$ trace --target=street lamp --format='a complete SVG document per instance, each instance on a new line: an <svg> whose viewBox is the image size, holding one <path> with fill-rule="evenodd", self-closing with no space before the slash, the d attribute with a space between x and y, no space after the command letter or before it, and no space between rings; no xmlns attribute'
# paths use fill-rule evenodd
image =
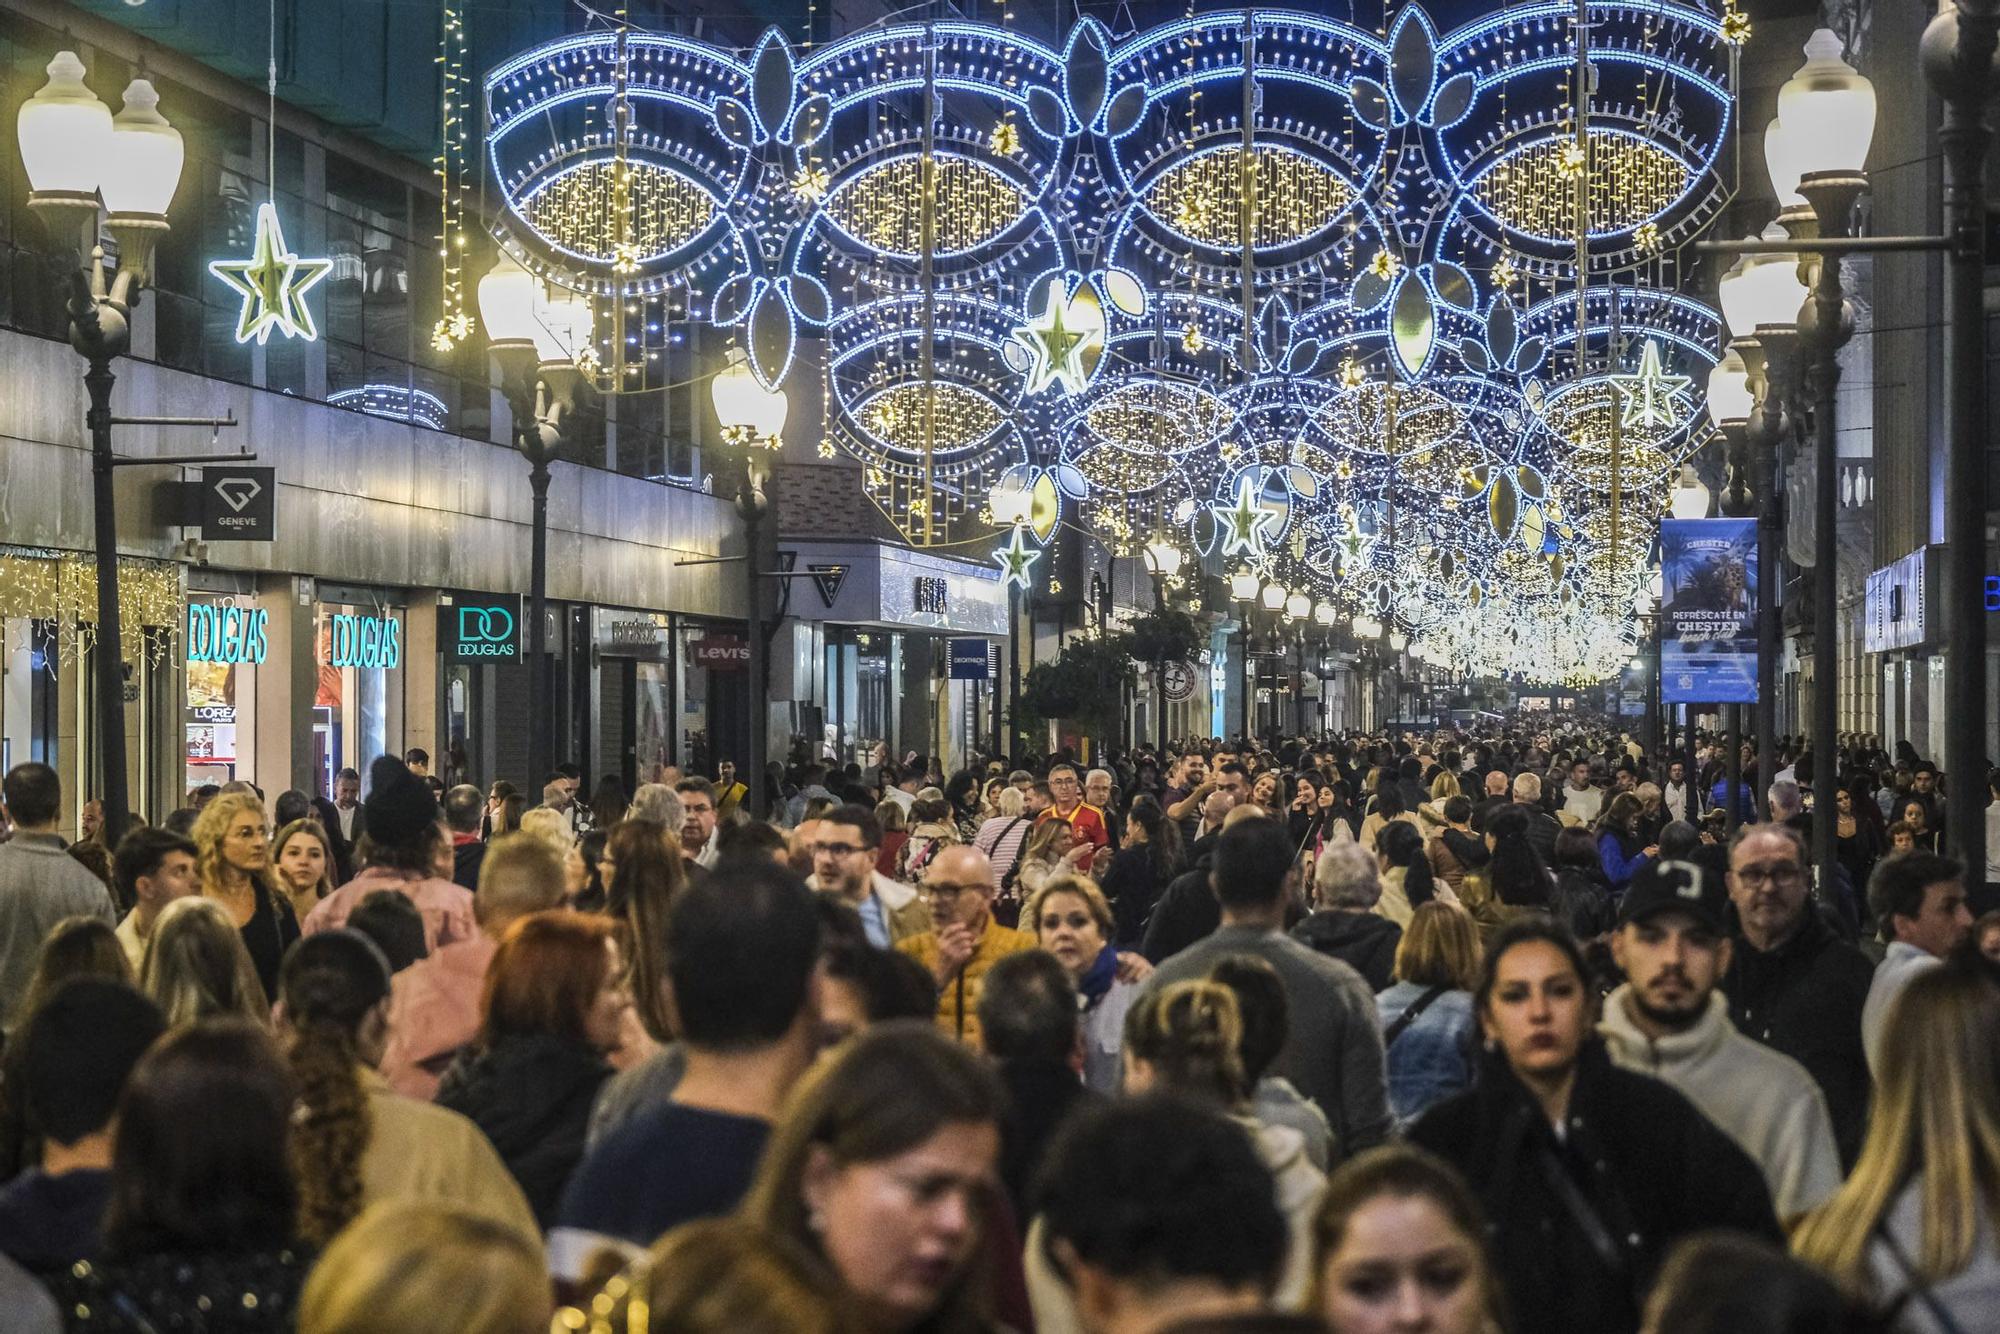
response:
<svg viewBox="0 0 2000 1334"><path fill-rule="evenodd" d="M586 343L590 326L590 304L578 294L563 292L551 297L542 281L504 250L493 268L480 279L476 292L481 318L489 337L489 350L500 373L500 389L510 408L510 426L515 446L529 463L533 499L527 658L529 669L529 778L532 791L545 781L553 763L553 719L547 651L547 520L550 461L562 443L562 428L583 378L572 358Z"/></svg>
<svg viewBox="0 0 2000 1334"><path fill-rule="evenodd" d="M1022 665L1020 623L1023 590L1019 580L1007 579L1006 586L1009 613L1008 630L1009 677L1008 694L1008 726L1012 731L1003 734L998 724L996 703L996 746L1002 750L1003 756L1018 753L1018 720ZM1029 523L1033 509L1032 492L1016 475L1004 476L990 494L988 503L994 522L1006 529L1016 530ZM1032 646L1032 630L1027 637L1030 655Z"/></svg>
<svg viewBox="0 0 2000 1334"><path fill-rule="evenodd" d="M1691 462L1682 465L1679 477L1670 497L1670 512L1675 519L1699 519L1707 516L1711 494L1709 490L1700 480Z"/></svg>
<svg viewBox="0 0 2000 1334"><path fill-rule="evenodd" d="M1180 546L1162 533L1144 547L1145 566L1153 582L1156 608L1164 612L1167 605L1167 584L1179 575L1187 556ZM1155 662L1157 752L1163 766L1167 747L1167 700L1165 692L1166 661Z"/></svg>
<svg viewBox="0 0 2000 1334"><path fill-rule="evenodd" d="M1814 441L1813 703L1810 730L1817 798L1830 798L1838 779L1836 755L1837 705L1837 475L1836 394L1840 373L1837 354L1852 335L1852 316L1843 294L1839 254L1821 256L1811 298L1799 315L1799 328L1812 354ZM1877 100L1871 84L1841 59L1841 41L1828 29L1818 29L1804 45L1807 61L1779 91L1778 112L1802 173L1798 190L1810 205L1820 239L1848 238L1855 204L1869 184L1863 168L1874 130ZM1812 834L1815 867L1822 887L1832 885L1838 864L1831 800L1822 801Z"/></svg>
<svg viewBox="0 0 2000 1334"><path fill-rule="evenodd" d="M1781 627L1777 597L1780 538L1775 476L1777 453L1786 435L1785 406L1797 375L1798 314L1806 293L1794 256L1777 248L1743 255L1719 283L1719 298L1726 322L1746 365L1757 405L1747 424L1747 443L1756 475L1751 487L1758 520L1758 638L1757 699L1753 707L1754 729L1762 776L1768 777L1775 748L1775 678ZM1775 224L1765 230L1764 242L1782 241L1782 229Z"/></svg>
<svg viewBox="0 0 2000 1334"><path fill-rule="evenodd" d="M782 389L766 386L744 356L737 352L711 382L711 401L737 469L737 506L745 525L746 544L745 559L749 653L750 761L755 776L751 790L752 815L761 819L767 812L768 797L764 775L768 757L768 709L767 652L762 611L761 531L768 504L763 485L770 459L782 446L782 433L788 413L788 397Z"/></svg>
<svg viewBox="0 0 2000 1334"><path fill-rule="evenodd" d="M130 315L149 276L156 244L169 228L167 217L185 161L181 137L158 111L158 94L147 79L134 79L125 90L122 109L116 119L83 82L84 66L72 51L60 51L46 68L50 81L21 107L16 130L31 189L29 203L69 260L69 342L88 363L84 380L90 403L85 420L91 436L96 567L96 724L106 845L115 846L128 824L122 626L117 559L111 396L115 383L112 361L130 351ZM107 281L102 245L96 244L95 225L100 194L110 212L105 225L119 245L116 273ZM86 226L92 231L86 269L81 242Z"/></svg>

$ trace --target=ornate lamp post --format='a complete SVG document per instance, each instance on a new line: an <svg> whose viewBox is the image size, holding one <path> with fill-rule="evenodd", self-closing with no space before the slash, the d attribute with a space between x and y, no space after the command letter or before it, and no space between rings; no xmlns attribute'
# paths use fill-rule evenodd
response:
<svg viewBox="0 0 2000 1334"><path fill-rule="evenodd" d="M1836 354L1852 335L1852 315L1843 293L1839 254L1822 256L1811 296L1798 315L1799 330L1811 355L1810 380L1814 426L1814 694L1810 728L1816 803L1822 815L1813 822L1813 857L1820 885L1831 886L1837 869L1833 797L1839 777L1837 758L1837 517L1839 512L1837 482L1836 394L1840 373ZM1807 63L1779 90L1779 118L1801 174L1796 190L1810 204L1819 239L1846 239L1850 234L1855 203L1869 185L1863 167L1875 127L1876 97L1871 84L1842 60L1839 38L1822 28L1806 44Z"/></svg>
<svg viewBox="0 0 2000 1334"><path fill-rule="evenodd" d="M1758 519L1758 698L1753 708L1760 789L1770 774L1775 748L1776 667L1781 627L1777 602L1780 517L1774 479L1778 452L1789 431L1784 409L1796 375L1798 336L1796 321L1805 293L1794 258L1775 251L1744 255L1721 279L1719 295L1725 321L1749 372L1757 406L1747 423L1747 441L1755 476L1751 486Z"/></svg>
<svg viewBox="0 0 2000 1334"><path fill-rule="evenodd" d="M1022 672L1021 606L1024 590L1023 580L1007 576L1006 581L1009 606L1008 634L1009 675L1007 693L1007 730L1003 733L999 727L996 702L996 744L1007 761L1020 753L1019 707ZM994 522L1010 531L1017 542L1031 517L1033 506L1032 494L1025 486L1003 483L992 492L989 502ZM1033 647L1031 627L1026 648L1032 658Z"/></svg>
<svg viewBox="0 0 2000 1334"><path fill-rule="evenodd" d="M768 796L764 775L768 757L767 729L769 720L767 649L763 620L762 526L769 504L764 487L770 459L782 445L782 432L789 408L785 391L765 387L745 358L738 355L711 381L711 399L736 471L737 505L746 529L745 582L749 652L748 689L750 716L749 760L755 777L751 791L753 815L760 818L767 814Z"/></svg>
<svg viewBox="0 0 2000 1334"><path fill-rule="evenodd" d="M551 459L561 446L563 421L573 408L582 377L572 357L589 335L592 315L587 300L566 291L552 295L541 281L505 252L478 284L477 301L508 406L515 446L529 462L533 500L527 658L529 667L529 784L543 784L552 767L554 732L546 638L547 542L547 502Z"/></svg>
<svg viewBox="0 0 2000 1334"><path fill-rule="evenodd" d="M1187 556L1182 548L1162 534L1149 542L1144 549L1145 566L1153 584L1156 608L1163 611L1167 605L1166 589L1169 582L1178 576ZM1165 681L1166 662L1154 663L1157 698L1156 715L1157 751L1160 761L1164 766L1168 738Z"/></svg>
<svg viewBox="0 0 2000 1334"><path fill-rule="evenodd" d="M1254 571L1240 570L1230 576L1230 594L1237 607L1238 632L1241 646L1240 676L1243 705L1243 728L1245 737L1254 735L1255 681L1252 663L1251 618L1261 587L1261 580Z"/></svg>
<svg viewBox="0 0 2000 1334"><path fill-rule="evenodd" d="M73 52L62 51L46 66L50 81L21 108L17 123L18 140L31 187L30 204L68 260L70 344L88 362L84 381L90 404L86 418L91 440L96 561L96 727L106 842L114 846L128 824L122 621L118 580L114 470L120 463L111 450L113 361L130 350L130 314L149 278L156 245L169 229L167 214L183 170L184 150L180 134L158 112L158 95L147 79L132 80L116 118L83 83L84 67ZM116 272L108 280L95 229L100 197L109 214L105 226L119 245Z"/></svg>

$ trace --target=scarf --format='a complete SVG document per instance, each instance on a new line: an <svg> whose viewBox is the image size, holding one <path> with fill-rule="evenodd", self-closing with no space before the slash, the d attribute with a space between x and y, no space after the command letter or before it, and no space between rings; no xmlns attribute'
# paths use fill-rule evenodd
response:
<svg viewBox="0 0 2000 1334"><path fill-rule="evenodd" d="M1086 1008L1097 1003L1109 990L1115 979L1118 964L1116 948L1108 942L1079 981L1079 992Z"/></svg>

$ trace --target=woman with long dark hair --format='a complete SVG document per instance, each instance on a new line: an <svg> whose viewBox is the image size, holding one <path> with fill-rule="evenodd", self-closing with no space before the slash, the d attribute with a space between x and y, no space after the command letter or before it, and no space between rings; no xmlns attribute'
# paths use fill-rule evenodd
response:
<svg viewBox="0 0 2000 1334"><path fill-rule="evenodd" d="M1775 1240L1781 1237L1762 1175L1751 1159L1667 1083L1615 1067L1594 1032L1594 1000L1581 951L1567 932L1540 914L1513 921L1499 932L1486 953L1473 1003L1487 1048L1472 1089L1431 1108L1410 1128L1409 1139L1457 1167L1484 1207L1499 1271L1517 1328L1545 1334L1629 1334L1639 1328L1640 1304L1651 1278L1676 1240L1695 1232L1731 1226Z"/></svg>
<svg viewBox="0 0 2000 1334"><path fill-rule="evenodd" d="M647 820L627 819L613 827L605 852L614 867L604 912L617 924L617 941L640 1026L655 1043L671 1042L675 1027L665 970L667 917L671 906L688 881L677 835Z"/></svg>
<svg viewBox="0 0 2000 1334"><path fill-rule="evenodd" d="M1416 908L1434 899L1458 907L1458 898L1448 885L1434 878L1424 847L1424 838L1414 823L1396 820L1384 826L1377 838L1377 853L1382 890L1374 911L1401 927L1407 927Z"/></svg>
<svg viewBox="0 0 2000 1334"><path fill-rule="evenodd" d="M381 1199L422 1198L460 1205L539 1238L534 1213L479 1128L455 1112L394 1093L376 1071L388 1039L389 966L378 947L359 932L341 929L308 936L287 957L281 978L282 1038L298 1091L291 1153L300 1193L300 1231L311 1244L324 1245L366 1205Z"/></svg>
<svg viewBox="0 0 2000 1334"><path fill-rule="evenodd" d="M1159 897L1184 866L1179 825L1167 816L1157 798L1142 794L1134 798L1127 814L1124 846L1113 856L1100 885L1115 917L1114 946L1136 950Z"/></svg>
<svg viewBox="0 0 2000 1334"><path fill-rule="evenodd" d="M1642 843L1639 830L1642 808L1641 800L1633 793L1619 793L1610 800L1594 829L1601 864L1613 894L1621 894L1638 870L1658 855L1658 845Z"/></svg>
<svg viewBox="0 0 2000 1334"><path fill-rule="evenodd" d="M240 1019L213 1019L170 1033L138 1062L119 1101L101 1257L55 1275L48 1283L65 1314L65 1328L78 1334L202 1329L220 1334L289 1334L313 1252L297 1235L298 1193L290 1162L295 1087L267 1034Z"/></svg>

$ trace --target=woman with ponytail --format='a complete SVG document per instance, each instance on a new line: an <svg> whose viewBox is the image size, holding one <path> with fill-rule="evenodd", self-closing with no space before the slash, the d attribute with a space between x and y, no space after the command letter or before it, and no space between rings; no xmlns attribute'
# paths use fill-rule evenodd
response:
<svg viewBox="0 0 2000 1334"><path fill-rule="evenodd" d="M1382 893L1373 911L1406 929L1416 908L1434 900L1458 907L1460 901L1449 885L1434 878L1422 835L1414 825L1399 820L1384 826L1378 835L1377 856L1380 868Z"/></svg>
<svg viewBox="0 0 2000 1334"><path fill-rule="evenodd" d="M1235 1120L1252 1138L1275 1180L1279 1205L1287 1220L1292 1243L1273 1299L1284 1310L1301 1310L1310 1296L1313 1221L1325 1184L1325 1176L1309 1162L1302 1133L1290 1127L1259 1123L1250 1108L1251 1091L1241 1054L1243 1022L1236 994L1227 986L1203 978L1145 991L1127 1013L1124 1038L1125 1090L1129 1093L1167 1092L1216 1106Z"/></svg>
<svg viewBox="0 0 2000 1334"><path fill-rule="evenodd" d="M469 1119L446 1109L395 1094L376 1071L388 1040L389 965L373 942L353 930L333 929L305 938L286 957L280 980L281 1033L298 1093L291 1152L300 1195L300 1232L311 1245L323 1245L367 1205L383 1199L417 1198L458 1206L514 1227L538 1245L539 1234L530 1206L490 1143Z"/></svg>

